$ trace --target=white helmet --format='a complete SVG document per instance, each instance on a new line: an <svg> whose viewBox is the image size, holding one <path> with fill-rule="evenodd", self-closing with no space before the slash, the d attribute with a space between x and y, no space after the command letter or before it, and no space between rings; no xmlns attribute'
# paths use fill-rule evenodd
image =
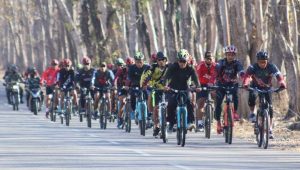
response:
<svg viewBox="0 0 300 170"><path fill-rule="evenodd" d="M237 53L237 48L233 45L228 46L224 47L224 53L230 53L228 52L232 53L236 53L235 54Z"/></svg>

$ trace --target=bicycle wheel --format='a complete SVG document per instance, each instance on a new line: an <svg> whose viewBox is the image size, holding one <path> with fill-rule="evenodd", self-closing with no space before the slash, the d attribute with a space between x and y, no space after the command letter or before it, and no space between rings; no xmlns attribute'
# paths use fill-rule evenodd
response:
<svg viewBox="0 0 300 170"><path fill-rule="evenodd" d="M92 107L91 102L88 102L86 105L86 112L87 126L89 128L91 128L91 123L92 125L91 121L92 117L91 119L92 115L91 108Z"/></svg>
<svg viewBox="0 0 300 170"><path fill-rule="evenodd" d="M66 106L65 110L66 108L65 120L66 126L69 126L70 122L71 110L71 103L68 101L66 105Z"/></svg>
<svg viewBox="0 0 300 170"><path fill-rule="evenodd" d="M261 139L260 138L260 126L259 121L260 113L258 113L256 117L255 127L254 128L254 132L256 136L256 140L258 147L261 147L262 143Z"/></svg>
<svg viewBox="0 0 300 170"><path fill-rule="evenodd" d="M108 109L106 108L108 108L107 103L104 104L103 113L103 129L106 129L107 125L107 120L109 117Z"/></svg>
<svg viewBox="0 0 300 170"><path fill-rule="evenodd" d="M177 136L176 134L177 140L177 145L181 145L182 137L181 133L182 135L182 128L181 127L177 127Z"/></svg>
<svg viewBox="0 0 300 170"><path fill-rule="evenodd" d="M166 120L166 109L167 108L163 107L161 109L161 136L164 143L166 143L168 139L167 136Z"/></svg>
<svg viewBox="0 0 300 170"><path fill-rule="evenodd" d="M49 109L50 116L50 120L53 121L54 121L54 113L53 115L54 109L54 105L52 100L51 98L50 105L50 111Z"/></svg>
<svg viewBox="0 0 300 170"><path fill-rule="evenodd" d="M227 132L228 138L227 136L228 140L228 144L232 144L233 128L233 118L232 111L231 107L228 107L227 114L228 112L227 117L228 115L227 119L228 123Z"/></svg>
<svg viewBox="0 0 300 170"><path fill-rule="evenodd" d="M270 123L269 118L270 120L269 115L267 110L264 110L263 115L263 120L264 124L263 125L263 133L264 131L263 140L263 148L266 149L267 149L268 145L269 135L270 124L268 123Z"/></svg>
<svg viewBox="0 0 300 170"><path fill-rule="evenodd" d="M181 129L181 134L182 138L181 145L183 148L185 145L185 143L187 131L186 122L185 124L186 120L186 115L187 113L186 112L182 112L181 127L182 131Z"/></svg>
<svg viewBox="0 0 300 170"><path fill-rule="evenodd" d="M143 104L141 104L140 107L141 110L140 111L142 119L142 120L139 121L140 125L140 127L141 135L145 136L146 123L145 110L145 105Z"/></svg>
<svg viewBox="0 0 300 170"><path fill-rule="evenodd" d="M205 113L205 137L209 139L210 139L211 133L211 128L212 112L212 107L209 103L207 106L206 104Z"/></svg>

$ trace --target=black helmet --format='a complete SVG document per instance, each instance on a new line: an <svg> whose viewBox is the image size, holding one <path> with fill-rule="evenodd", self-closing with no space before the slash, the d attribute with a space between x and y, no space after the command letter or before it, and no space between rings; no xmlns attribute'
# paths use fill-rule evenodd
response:
<svg viewBox="0 0 300 170"><path fill-rule="evenodd" d="M158 60L165 60L163 59L167 60L167 58L164 54L163 52L159 51L156 55Z"/></svg>
<svg viewBox="0 0 300 170"><path fill-rule="evenodd" d="M260 51L256 54L257 60L268 60L269 59L268 54L267 52L262 50L263 51Z"/></svg>

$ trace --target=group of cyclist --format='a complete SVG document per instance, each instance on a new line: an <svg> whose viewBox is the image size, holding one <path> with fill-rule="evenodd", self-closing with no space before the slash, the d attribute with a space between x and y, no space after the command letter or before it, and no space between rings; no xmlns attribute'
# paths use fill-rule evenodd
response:
<svg viewBox="0 0 300 170"><path fill-rule="evenodd" d="M269 62L269 57L267 51L260 51L256 54L257 62L251 65L244 71L242 64L236 58L237 50L235 46L231 45L224 47L225 57L216 62L211 51L205 51L204 60L197 63L193 57L184 49L179 50L177 54L177 60L173 63L168 63L168 59L166 55L160 51L151 55L151 65L145 63L145 56L140 52L136 52L133 58L127 57L125 62L122 58L117 58L114 68L108 69L109 65L105 62L101 62L99 68L91 68L91 60L88 56L82 59L83 67L75 71L73 67L70 59L65 59L60 62L53 58L51 65L43 73L39 83L46 86L46 116L48 119L49 111L49 98L54 92L64 98L64 90L70 89L73 96L73 102L75 107L84 108L85 103L84 96L80 94L79 101L77 96L83 88L89 89L94 99L95 117L98 115L97 110L99 100L102 95L105 95L109 102L108 111L111 115L114 111L118 118L117 128L121 128L123 121L123 112L126 96L130 95L132 111L136 108L136 94L128 89L137 87L142 89L148 103L149 117L152 116L153 120L153 135L158 136L160 129L158 115L158 104L161 99L163 91L168 92L167 99L168 103L167 110L167 120L169 123L168 131L173 131L173 127L176 122L176 110L177 104L176 94L171 91L171 89L182 90L186 90L193 86L195 93L186 91L187 98L186 102L188 114L188 129L195 128L201 131L204 127L203 117L205 101L208 95L208 91L201 90L201 87L209 87L215 85L225 87L239 87L238 81L242 80L244 88L253 87L261 89L268 89L272 87L271 80L275 76L281 88L287 88L282 75L277 67L273 64ZM217 122L217 134L222 133L221 116L223 99L226 93L224 89L219 88L211 94L215 100L215 118ZM18 72L17 67L13 64L4 76L5 82L16 81L24 81L22 77ZM257 97L255 93L250 92L248 102L251 111L248 116L250 121L254 122L256 120L254 112L255 106L255 102ZM238 88L233 88L232 93L234 106L233 113L234 120L239 120L238 107ZM31 68L28 72L28 80L38 77L38 74L35 68ZM267 100L270 105L271 128L273 115L271 94L268 94ZM154 95L150 95L151 89L161 89ZM270 138L273 138L272 128L269 129ZM194 126L195 117L197 121L198 127ZM21 102L23 102L23 93L21 89ZM117 108L116 101L120 102ZM194 114L195 109L197 104L196 114ZM58 101L55 101L56 106Z"/></svg>

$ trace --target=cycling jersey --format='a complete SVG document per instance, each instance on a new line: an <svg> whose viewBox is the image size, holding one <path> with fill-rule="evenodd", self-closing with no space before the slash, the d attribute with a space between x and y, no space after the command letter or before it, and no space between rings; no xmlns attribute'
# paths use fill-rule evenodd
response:
<svg viewBox="0 0 300 170"><path fill-rule="evenodd" d="M87 88L89 89L91 85L91 82L95 71L96 70L92 68L88 70L86 70L82 68L83 69L78 70L77 74L76 75L76 82L79 83L80 87L83 88Z"/></svg>
<svg viewBox="0 0 300 170"><path fill-rule="evenodd" d="M129 66L128 73L128 80L127 84L131 86L134 86L139 87L140 85L141 75L142 77L143 72L150 69L150 66L145 64L140 68L139 68L135 65L133 65Z"/></svg>
<svg viewBox="0 0 300 170"><path fill-rule="evenodd" d="M197 65L196 69L199 80L201 85L214 84L216 80L216 69L215 71L216 63L214 62L212 62L211 65L208 65L204 62L206 61L202 61Z"/></svg>
<svg viewBox="0 0 300 170"><path fill-rule="evenodd" d="M104 72L103 72L99 70L98 70L94 72L92 79L92 85L98 87L108 87L113 85L114 76L111 70L107 70Z"/></svg>
<svg viewBox="0 0 300 170"><path fill-rule="evenodd" d="M192 66L188 65L187 66L187 67L182 69L180 68L178 63L177 62L170 66L169 67L164 78L166 81L170 80L169 85L169 87L175 89L180 90L184 90L188 89L189 85L189 81L188 81L191 77L191 79L198 88L200 85L195 69Z"/></svg>
<svg viewBox="0 0 300 170"><path fill-rule="evenodd" d="M74 80L75 82L75 77L74 73L75 74L73 69L67 70L63 68L63 69L60 70L58 74L58 78L57 76L58 80L59 86L62 87L64 86L68 88L75 85Z"/></svg>
<svg viewBox="0 0 300 170"><path fill-rule="evenodd" d="M52 86L56 84L57 80L57 75L60 69L58 68L56 68L50 67L46 69L43 73L41 79L42 82L46 82L47 87L48 86Z"/></svg>
<svg viewBox="0 0 300 170"><path fill-rule="evenodd" d="M119 68L118 68L116 73L115 75L114 84L119 88L120 88L126 85L128 70L127 68L123 67Z"/></svg>
<svg viewBox="0 0 300 170"><path fill-rule="evenodd" d="M237 60L233 60L233 61L229 63L226 58L218 61L218 62L216 65L217 78L217 82L223 84L227 85L231 85L237 83L238 79L237 80L237 75L243 76L244 75L243 68L242 64Z"/></svg>
<svg viewBox="0 0 300 170"><path fill-rule="evenodd" d="M269 63L267 64L266 68L260 68L258 64L257 63L248 67L246 74L244 78L243 84L249 84L250 78L251 77L253 81L252 82L255 87L266 88L271 87L272 85L271 81L273 76L276 77L279 82L282 81L283 81L283 77L281 73L277 67L273 64Z"/></svg>
<svg viewBox="0 0 300 170"><path fill-rule="evenodd" d="M165 74L168 67L168 65L167 65L163 68L159 68L158 64L153 64L151 69L147 70L143 73L141 78L140 85L143 86L147 85L149 82L149 86L151 87L155 87L161 89L164 87L164 83L161 81L160 81L161 79Z"/></svg>

